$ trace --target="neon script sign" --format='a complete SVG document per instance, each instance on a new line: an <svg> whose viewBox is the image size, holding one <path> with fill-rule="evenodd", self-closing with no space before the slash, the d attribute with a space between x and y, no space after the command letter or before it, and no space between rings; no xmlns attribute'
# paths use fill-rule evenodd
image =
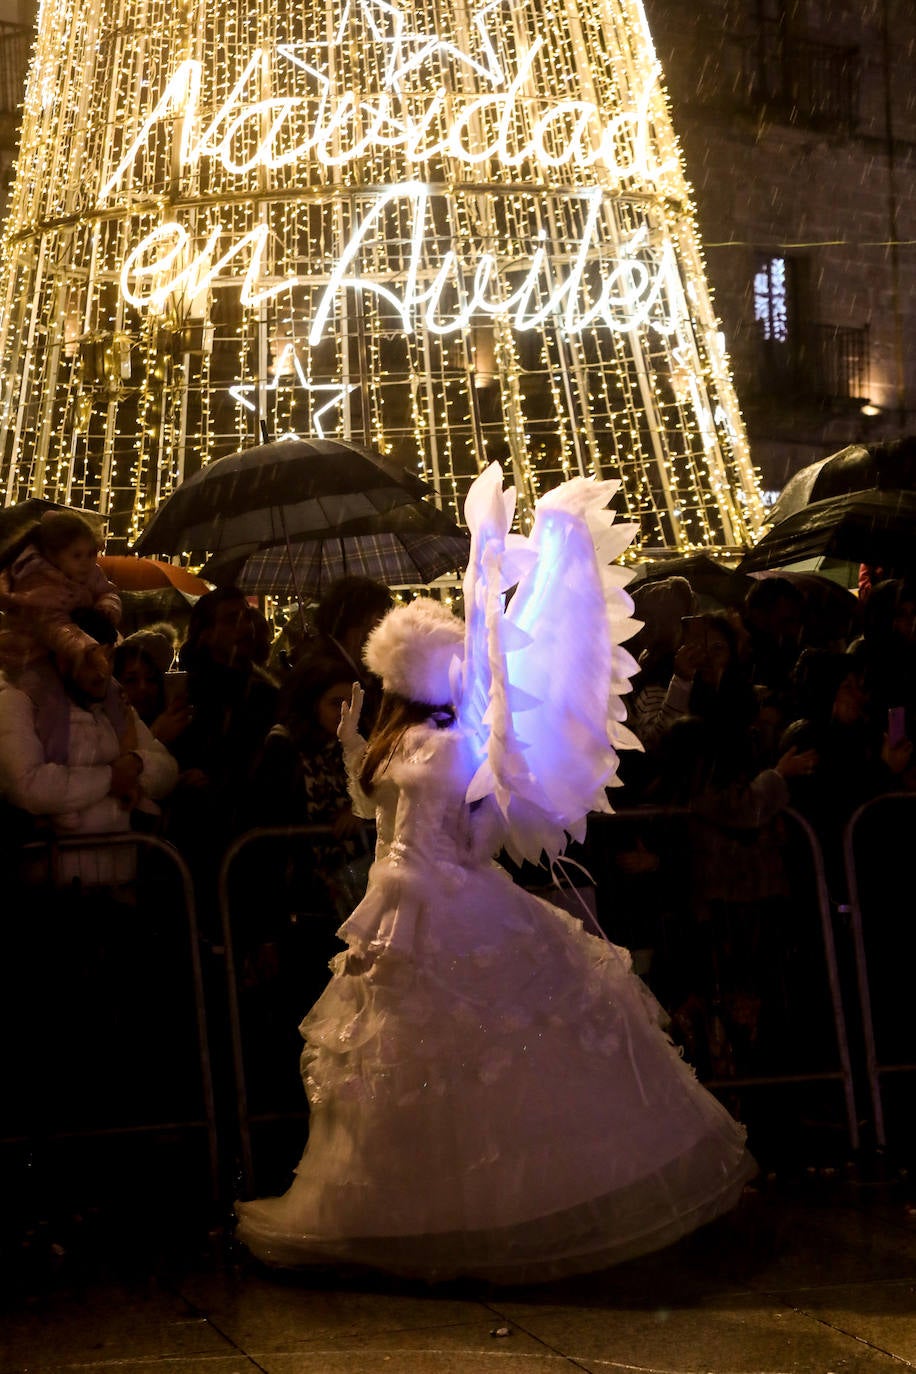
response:
<svg viewBox="0 0 916 1374"><path fill-rule="evenodd" d="M348 288L386 301L398 315L405 333L412 332L420 318L431 333L445 335L462 331L474 316L507 316L518 331L539 327L549 315L559 315L561 327L572 336L594 322L621 333L648 322L661 333L671 333L678 325L670 288L676 281L675 259L670 244L646 259L644 227L620 246L613 267L601 277L597 300L584 297L583 286L590 255L598 243L597 231L604 203L600 187L588 194L587 226L570 269L560 275L549 273L546 248L537 247L526 267L507 266L524 272L521 284L507 294L499 294L498 281L510 273L491 253L480 253L471 271L450 248L442 254L430 285L421 286L419 266L430 261L425 231L432 193L420 183L407 183L380 196L346 246L320 295L308 335L311 346L320 341L339 292ZM175 221L157 227L138 244L125 261L121 276L122 292L133 305L161 310L176 291L195 298L219 278L232 259L251 249L250 260L242 282L241 301L253 307L305 280L294 275L264 286L260 271L269 230L262 224L241 237L213 264L210 259L223 232L217 225L201 251L188 262L189 231ZM362 246L372 241L382 212L395 201L406 201L412 216L412 246L404 282L400 290L357 273ZM458 309L449 309L444 303L451 290L469 279L472 285ZM553 278L545 297L545 274Z"/></svg>
<svg viewBox="0 0 916 1374"><path fill-rule="evenodd" d="M654 186L670 164L658 162L650 129L650 104L660 72L655 65L633 107L606 120L596 103L578 99L552 100L535 120L519 106L543 106L532 71L544 42L539 38L519 56L518 69L510 82L487 42L491 60L483 72L495 91L467 99L451 96L439 85L428 98L413 99L400 91L401 79L440 48L481 71L480 65L452 45L433 40L409 62L389 63L383 91L367 98L348 88L336 95L329 76L303 53L315 45L279 44L275 55L309 77L316 87L312 94L252 100L245 93L262 82L275 85L269 50L256 48L222 106L204 129L198 129L204 63L193 58L181 62L160 97L99 194L103 200L117 188L160 121L178 116L180 164L186 171L208 156L216 159L229 174L242 175L259 167L277 169L310 158L325 166L344 166L383 149L401 149L409 163L420 164L443 156L470 167L492 160L509 169L531 164L555 169L567 166L600 167L608 184ZM248 130L256 131L255 141L240 160L233 147ZM297 143L291 133L305 111L309 117L308 134ZM493 2L475 19L476 27L497 6Z"/></svg>
<svg viewBox="0 0 916 1374"><path fill-rule="evenodd" d="M567 233L561 265L551 263L545 235L533 236L528 256L505 261L488 252L443 250L432 228L435 199L446 195L423 180L410 179L363 198L367 207L322 288L309 276L267 274L264 263L271 231L263 222L232 240L220 223L201 242L176 219L157 225L132 249L121 268L121 293L136 307L161 310L179 294L190 301L226 279L227 269L240 269L240 301L250 307L297 287L307 287L316 298L308 337L312 346L321 339L341 291L369 292L392 307L407 334L421 325L439 335L460 332L474 316L506 316L518 331L537 327L551 314L568 335L594 323L621 332L646 324L665 334L675 329L671 302L679 296L673 252L651 246L645 226L608 249L608 193L628 184L644 192L657 184L668 165L659 161L651 132L650 107L658 73L653 69L633 106L606 120L595 103L577 99L543 100L533 74L543 39L519 54L514 76L505 71L487 31L487 19L503 0L491 0L472 20L476 43L465 50L435 35L412 30L404 12L380 0L350 0L332 44L279 45L275 55L312 84L309 94L256 98L262 78L276 90L267 49L255 49L223 104L205 126L199 114L204 64L192 58L182 62L99 193L103 200L117 191L161 121L175 121L179 167L186 172L212 158L233 178L310 161L328 167L345 165L382 150L396 150L420 172L429 160L444 158L465 167L594 168L594 185L583 191L581 181L559 194L579 200L578 243L570 247ZM369 96L334 89L330 50L340 46L352 5L357 5L386 59L380 92ZM442 86L417 97L403 89L404 80L434 57L469 67L489 90L469 98L448 97ZM410 224L410 250L395 283L387 270L381 282L370 258L384 238L384 217L400 208Z"/></svg>

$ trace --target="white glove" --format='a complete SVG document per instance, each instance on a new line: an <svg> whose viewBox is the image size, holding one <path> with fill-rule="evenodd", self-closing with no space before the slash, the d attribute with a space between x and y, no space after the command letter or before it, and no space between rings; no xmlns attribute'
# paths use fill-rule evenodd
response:
<svg viewBox="0 0 916 1374"><path fill-rule="evenodd" d="M357 681L353 683L350 703L342 702L340 720L337 730L337 736L343 747L345 752L350 752L363 746L365 742L359 734L358 727L365 694L361 686Z"/></svg>

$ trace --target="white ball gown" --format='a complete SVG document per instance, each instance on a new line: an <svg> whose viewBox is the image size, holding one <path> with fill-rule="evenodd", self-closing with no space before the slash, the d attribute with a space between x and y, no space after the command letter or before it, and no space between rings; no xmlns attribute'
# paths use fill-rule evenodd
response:
<svg viewBox="0 0 916 1374"><path fill-rule="evenodd" d="M510 609L527 633L502 635L502 588L519 580L507 537L511 509L494 518L502 483L487 470L484 511L467 509L475 543L464 592L468 623L458 722L439 729L434 721L410 729L378 776L373 792L379 843L365 898L338 932L347 947L333 963L331 982L303 1022L302 1072L310 1107L308 1145L284 1196L237 1203L239 1237L262 1261L281 1266L346 1262L435 1281L466 1275L496 1282L531 1282L600 1268L662 1247L732 1208L754 1169L742 1127L703 1089L659 1025L659 1007L630 967L629 956L562 911L517 886L492 857L506 843L518 858L559 851L544 817L573 834L591 806L608 809L603 789L617 765L612 743L625 743L615 697L605 735L588 742L582 720L596 714L581 683L591 683L603 706L623 663L615 645L631 631L625 608L605 642L586 619L594 546L575 573L575 541L587 525L581 508L550 517L564 529L563 582L575 589L575 616L536 568L529 598L524 575ZM525 670L534 606L538 625L552 624L545 664L544 643ZM525 745L513 731L512 694L529 712ZM630 600L605 577L595 592L619 607ZM552 702L553 727L529 708L535 699ZM607 504L606 484L588 484L591 503ZM560 682L568 669L575 706ZM518 770L520 748L529 768Z"/></svg>
<svg viewBox="0 0 916 1374"><path fill-rule="evenodd" d="M237 1204L240 1238L260 1259L282 1266L344 1260L429 1280L471 1275L499 1282L529 1281L600 1268L665 1245L731 1208L753 1170L741 1128L700 1084L659 1027L652 997L630 969L627 953L586 932L572 917L518 887L487 853L487 805L472 813L462 799L474 766L460 731L418 727L411 731L378 786L381 853L371 872L367 896L339 931L349 948L335 960L333 980L303 1022L302 1070L310 1105L309 1140L292 1186L284 1196Z"/></svg>

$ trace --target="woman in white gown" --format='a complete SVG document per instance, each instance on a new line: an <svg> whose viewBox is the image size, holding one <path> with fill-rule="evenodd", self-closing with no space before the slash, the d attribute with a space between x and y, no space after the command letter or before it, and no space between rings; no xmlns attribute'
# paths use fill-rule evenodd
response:
<svg viewBox="0 0 916 1374"><path fill-rule="evenodd" d="M616 484L573 481L539 502L531 537L511 536L512 498L495 463L473 486L465 509L473 541L465 588L466 624L429 599L394 609L373 633L364 656L385 686L386 700L368 749L356 732L359 690L340 727L356 803L377 816L378 846L366 896L338 933L348 947L333 963L334 978L303 1022L303 1076L311 1110L308 1146L284 1196L238 1203L239 1237L258 1257L280 1266L343 1261L434 1280L466 1275L502 1282L531 1281L600 1268L666 1245L732 1207L754 1169L741 1128L699 1084L659 1026L659 1009L620 948L585 931L577 920L515 885L493 857L504 845L516 858L555 857L593 809L609 810L604 788L614 783L617 748L629 745L620 697L635 666L620 644L635 628L621 570L608 565L633 535L603 510ZM503 593L518 587L506 612Z"/></svg>

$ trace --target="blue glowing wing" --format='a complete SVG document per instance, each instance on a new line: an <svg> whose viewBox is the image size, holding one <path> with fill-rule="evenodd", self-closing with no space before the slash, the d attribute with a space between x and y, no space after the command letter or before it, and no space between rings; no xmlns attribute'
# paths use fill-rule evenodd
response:
<svg viewBox="0 0 916 1374"><path fill-rule="evenodd" d="M469 788L468 799L473 801L492 794L504 815L509 805L514 771L519 765L519 747L514 735L511 689L507 669L507 653L519 643L518 635L504 615L504 594L522 580L537 560L525 537L509 533L517 500L514 487L504 491L502 468L493 462L473 484L465 502L465 519L471 534L470 556L463 584L465 619L465 650L456 697L459 721L471 740L479 766Z"/></svg>
<svg viewBox="0 0 916 1374"><path fill-rule="evenodd" d="M629 573L611 564L629 545L636 527L613 524L614 514L605 508L620 484L577 478L551 491L536 504L534 527L529 538L509 534L515 492L502 492L502 472L495 463L474 483L464 512L472 535L471 559L465 581L466 642L459 716L475 742L480 765L467 793L470 802L491 794L503 817L507 851L517 860L552 860L563 851L569 835L581 839L589 810L610 811L604 788L615 785L619 748L640 746L623 724L626 713L622 699L637 666L621 644L639 627L632 619L632 602L624 589ZM503 594L514 585L516 590L506 611Z"/></svg>

